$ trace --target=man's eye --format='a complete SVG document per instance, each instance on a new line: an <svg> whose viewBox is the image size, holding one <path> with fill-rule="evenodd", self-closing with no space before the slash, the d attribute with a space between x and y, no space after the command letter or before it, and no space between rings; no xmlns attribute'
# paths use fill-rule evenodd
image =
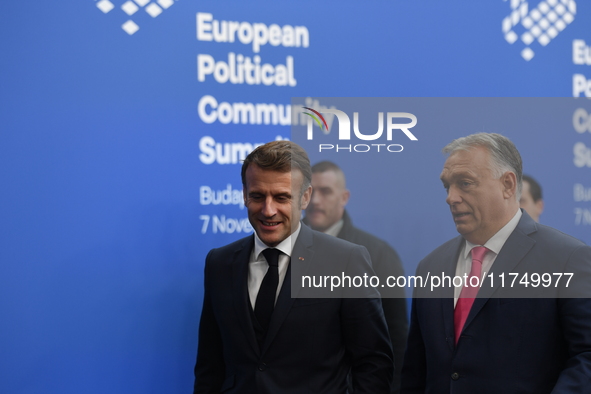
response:
<svg viewBox="0 0 591 394"><path fill-rule="evenodd" d="M472 183L467 181L464 181L460 182L461 186L464 187L469 187L471 184Z"/></svg>

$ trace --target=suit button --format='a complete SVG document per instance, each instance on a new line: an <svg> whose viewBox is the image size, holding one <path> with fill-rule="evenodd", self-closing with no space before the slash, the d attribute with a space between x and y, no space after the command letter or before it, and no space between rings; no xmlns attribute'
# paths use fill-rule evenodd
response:
<svg viewBox="0 0 591 394"><path fill-rule="evenodd" d="M267 367L268 366L264 363L261 363L258 368L260 372L261 371L265 371Z"/></svg>
<svg viewBox="0 0 591 394"><path fill-rule="evenodd" d="M451 374L451 379L454 380L458 380L460 376L457 372L455 372Z"/></svg>

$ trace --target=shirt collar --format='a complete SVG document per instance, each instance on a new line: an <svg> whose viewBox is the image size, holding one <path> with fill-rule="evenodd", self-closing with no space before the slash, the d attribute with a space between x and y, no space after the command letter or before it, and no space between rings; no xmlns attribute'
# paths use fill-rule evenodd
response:
<svg viewBox="0 0 591 394"><path fill-rule="evenodd" d="M298 228L289 236L281 242L276 246L274 247L282 252L288 256L292 257L291 256L293 246L299 235L301 228L301 223L298 222ZM255 260L258 260L262 251L269 248L258 236L256 232L254 234L255 239L254 248L254 252Z"/></svg>
<svg viewBox="0 0 591 394"><path fill-rule="evenodd" d="M336 237L339 233L343 227L344 223L344 221L345 220L341 219L324 231L325 234L331 235Z"/></svg>
<svg viewBox="0 0 591 394"><path fill-rule="evenodd" d="M494 235L483 245L488 249L498 255L500 251L511 234L517 226L522 215L521 209L518 209L516 213L511 220ZM463 256L466 259L474 247L479 245L474 244L466 240Z"/></svg>

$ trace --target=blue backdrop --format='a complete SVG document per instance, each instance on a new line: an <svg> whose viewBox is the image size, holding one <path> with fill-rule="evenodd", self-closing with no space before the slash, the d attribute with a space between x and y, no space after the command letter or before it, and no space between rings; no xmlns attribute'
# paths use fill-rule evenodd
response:
<svg viewBox="0 0 591 394"><path fill-rule="evenodd" d="M580 0L526 0L374 2L127 0L66 0L34 3L0 2L0 267L0 349L0 391L7 393L190 393L202 296L203 259L210 248L228 243L251 232L240 196L240 158L258 143L292 136L286 111L293 97L526 97L565 97L564 101L436 101L420 101L430 112L417 123L417 142L404 141L403 163L389 169L392 178L387 184L345 165L352 196L350 210L355 224L386 239L400 253L407 272L413 272L419 260L441 242L455 235L438 178L444 158L438 151L451 139L478 131L503 132L514 140L522 153L526 172L539 179L544 189L546 208L541 221L591 243L591 128L588 123L591 69L591 3ZM441 104L473 108L468 123L437 115ZM396 207L385 220L374 206ZM256 116L242 118L242 111L252 105Z"/></svg>

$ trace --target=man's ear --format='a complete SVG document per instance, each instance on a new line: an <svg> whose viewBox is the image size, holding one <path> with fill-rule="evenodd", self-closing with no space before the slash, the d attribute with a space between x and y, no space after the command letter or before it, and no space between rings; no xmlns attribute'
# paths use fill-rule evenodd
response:
<svg viewBox="0 0 591 394"><path fill-rule="evenodd" d="M348 203L350 196L350 191L346 189L343 192L343 208Z"/></svg>
<svg viewBox="0 0 591 394"><path fill-rule="evenodd" d="M310 202L312 193L312 186L308 186L308 187L304 192L301 197L300 202L300 210L302 210L306 209Z"/></svg>
<svg viewBox="0 0 591 394"><path fill-rule="evenodd" d="M507 171L501 176L501 180L503 187L503 196L507 199L514 197L516 193L517 187L516 175L511 171Z"/></svg>
<svg viewBox="0 0 591 394"><path fill-rule="evenodd" d="M538 215L541 215L543 213L544 207L544 201L541 199L540 199L534 203L538 211Z"/></svg>

